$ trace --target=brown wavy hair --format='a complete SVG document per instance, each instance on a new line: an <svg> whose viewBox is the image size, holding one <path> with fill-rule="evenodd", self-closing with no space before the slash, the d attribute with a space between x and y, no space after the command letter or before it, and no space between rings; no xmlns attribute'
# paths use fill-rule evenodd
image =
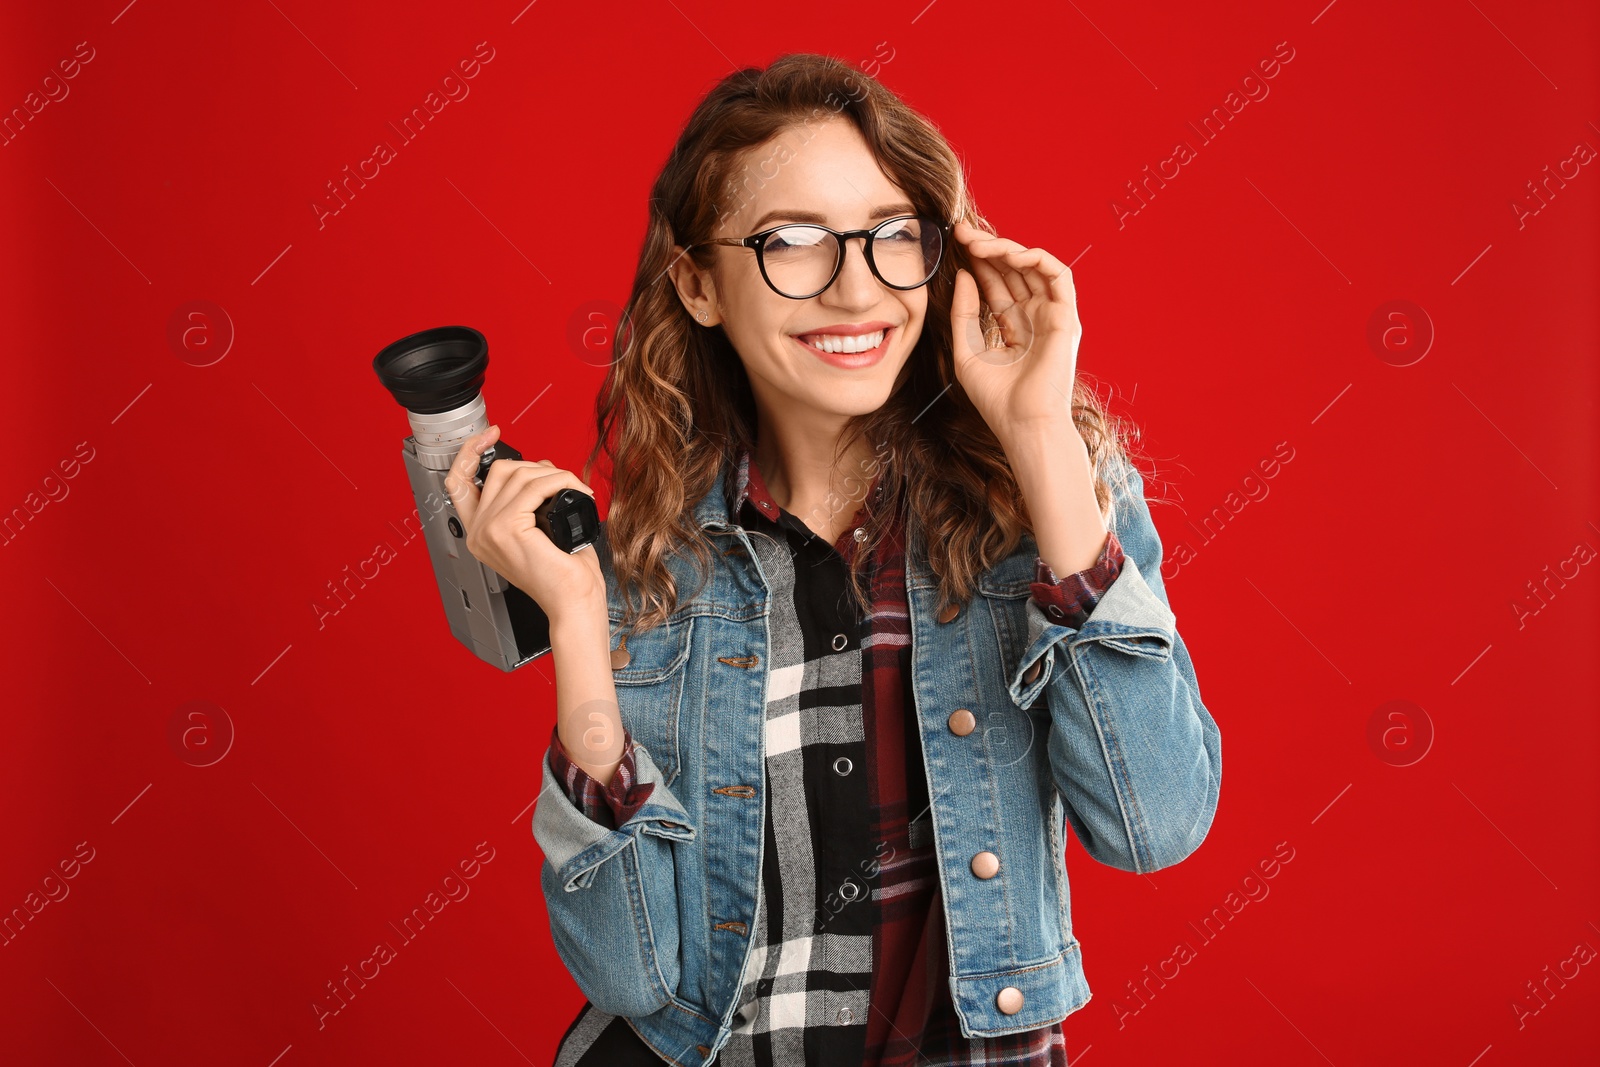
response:
<svg viewBox="0 0 1600 1067"><path fill-rule="evenodd" d="M747 68L724 77L696 107L651 190L646 237L596 409L597 438L583 471L587 482L602 450L609 456L613 491L606 527L615 579L627 592L624 625L648 630L680 607L680 592L664 560L686 550L694 552L703 590L716 548L689 512L740 450L756 444L756 411L747 374L722 328L696 325L667 276L678 245L702 268L716 272L712 248L702 244L758 178L745 155L783 132L840 114L856 125L883 171L919 210L993 231L973 204L958 157L936 127L876 80L834 56L788 53L763 69ZM851 590L860 611L869 609L864 578L895 514L917 529L945 604L969 600L979 575L1012 553L1033 524L1001 444L962 389L954 373L950 310L957 267L972 268L963 246L952 240L929 287L926 324L888 400L876 411L851 417L840 439L836 463L864 436L887 462L882 471L884 489L850 567ZM1087 446L1102 514L1111 510L1112 482L1127 479L1128 440L1137 440L1137 429L1107 414L1094 391L1075 380L1071 408L1074 423ZM980 324L990 345L1002 346L996 320L980 291Z"/></svg>

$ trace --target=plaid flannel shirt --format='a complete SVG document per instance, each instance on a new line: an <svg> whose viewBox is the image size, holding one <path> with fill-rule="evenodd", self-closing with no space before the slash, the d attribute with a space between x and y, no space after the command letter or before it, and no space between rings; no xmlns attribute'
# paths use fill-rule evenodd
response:
<svg viewBox="0 0 1600 1067"><path fill-rule="evenodd" d="M872 612L863 619L849 602L847 568L871 505L864 503L841 538L830 547L772 499L746 450L735 467L732 512L747 529L768 535L792 564L773 590L771 669L784 680L770 687L767 720L766 858L750 959L731 1038L719 1054L719 1064L748 1065L861 1063L889 1067L933 1063L1066 1067L1061 1024L998 1038L964 1038L950 1000L942 905L932 838L930 806L910 683L910 632L905 590L903 522L892 528L870 573ZM654 788L636 782L631 736L625 731L622 761L604 788L571 762L553 727L549 758L552 771L582 812L609 828L625 822ZM1111 531L1094 566L1061 579L1037 556L1031 595L1052 620L1080 627L1122 568L1123 550ZM622 1021L586 1004L564 1037L557 1066L660 1062ZM876 502L881 488L876 478L865 499Z"/></svg>

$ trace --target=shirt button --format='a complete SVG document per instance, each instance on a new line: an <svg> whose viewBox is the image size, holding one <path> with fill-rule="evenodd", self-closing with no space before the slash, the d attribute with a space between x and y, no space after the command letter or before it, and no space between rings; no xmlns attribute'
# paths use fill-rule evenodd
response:
<svg viewBox="0 0 1600 1067"><path fill-rule="evenodd" d="M832 646L835 651L842 651L848 644L848 638L846 634L840 633L833 637Z"/></svg>
<svg viewBox="0 0 1600 1067"><path fill-rule="evenodd" d="M1008 986L1003 989L997 994L996 1001L997 1007L1001 1012L1009 1015L1017 1013L1022 1008L1024 997L1022 991L1016 987Z"/></svg>
<svg viewBox="0 0 1600 1067"><path fill-rule="evenodd" d="M853 1013L850 1008L845 1007L840 1009L837 1015L837 1020L840 1025L850 1025L853 1021Z"/></svg>
<svg viewBox="0 0 1600 1067"><path fill-rule="evenodd" d="M976 854L971 860L971 868L976 876L982 879L992 878L999 870L999 859L993 852L983 851Z"/></svg>
<svg viewBox="0 0 1600 1067"><path fill-rule="evenodd" d="M868 534L864 527L859 527L854 530L853 535L855 542L864 542L867 538Z"/></svg>
<svg viewBox="0 0 1600 1067"><path fill-rule="evenodd" d="M839 775L844 776L850 774L853 767L852 761L847 757L841 756L834 761L833 768Z"/></svg>

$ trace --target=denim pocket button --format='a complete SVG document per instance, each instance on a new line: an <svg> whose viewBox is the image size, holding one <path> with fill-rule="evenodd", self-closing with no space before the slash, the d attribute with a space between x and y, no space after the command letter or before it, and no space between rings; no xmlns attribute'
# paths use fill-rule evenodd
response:
<svg viewBox="0 0 1600 1067"><path fill-rule="evenodd" d="M1016 1014L1022 1008L1024 996L1021 990L1013 986L1008 986L1001 990L996 996L996 1005L1001 1012L1010 1015Z"/></svg>

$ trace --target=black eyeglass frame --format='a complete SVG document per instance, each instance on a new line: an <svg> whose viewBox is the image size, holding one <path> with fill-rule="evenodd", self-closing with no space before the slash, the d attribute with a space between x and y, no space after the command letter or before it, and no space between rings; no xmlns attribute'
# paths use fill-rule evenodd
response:
<svg viewBox="0 0 1600 1067"><path fill-rule="evenodd" d="M839 231L817 223L782 223L746 237L709 239L699 244L717 244L751 248L756 252L759 270L766 284L778 295L797 300L811 299L826 291L834 282L842 268L849 240L858 237L864 239L863 252L871 273L884 285L899 291L909 291L928 284L937 272L948 246L948 236L954 224L926 214L905 214L886 219L870 228ZM794 226L804 226L825 231L837 238L839 254L827 282L814 292L803 296L794 296L777 288L768 274L764 260L764 243L777 231ZM941 243L938 256L927 278L913 285L899 286L887 281L878 270L872 252L872 246L878 231L891 223L915 218L931 223L941 232Z"/></svg>

